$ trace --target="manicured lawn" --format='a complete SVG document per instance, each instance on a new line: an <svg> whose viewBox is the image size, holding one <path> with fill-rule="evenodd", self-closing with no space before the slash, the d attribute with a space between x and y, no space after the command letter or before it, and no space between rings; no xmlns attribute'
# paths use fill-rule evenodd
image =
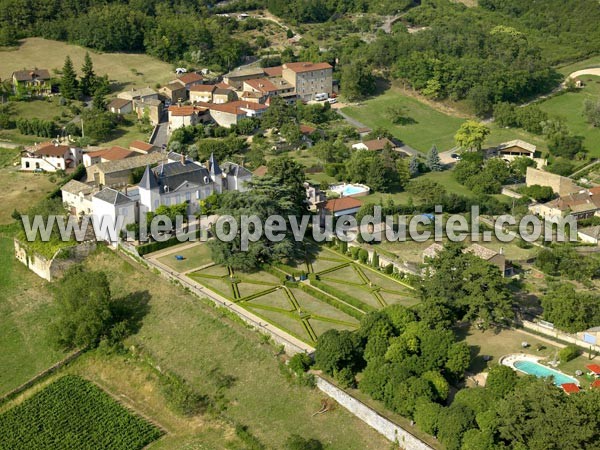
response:
<svg viewBox="0 0 600 450"><path fill-rule="evenodd" d="M226 415L231 419L245 425L269 448L282 448L289 434L293 432L320 439L327 449L386 449L390 443L342 408L313 417L313 413L319 410L322 396L318 391L290 384L280 373L274 347L264 344L255 332L233 322L213 307L175 287L163 279L108 252L103 252L87 260L87 266L108 272L112 290L123 295L133 292L148 292L150 308L139 333L128 340L127 344L143 348L153 356L160 367L175 371L186 379L201 392L211 395L221 394L227 407ZM158 442L159 448L191 448L195 438L183 439L168 435ZM222 377L232 377L233 381L230 388L222 388ZM200 431L207 429L198 420Z"/></svg>
<svg viewBox="0 0 600 450"><path fill-rule="evenodd" d="M550 114L564 118L571 132L584 137L584 145L588 150L590 156L595 157L600 156L600 129L592 127L587 121L583 113L584 103L586 99L597 101L600 100L600 77L596 76L584 76L580 78L585 84L584 88L575 92L570 92L560 95L554 97L539 103L540 108Z"/></svg>
<svg viewBox="0 0 600 450"><path fill-rule="evenodd" d="M16 49L0 50L0 79L9 79L13 71L25 68L44 68L50 70L51 74L54 69L62 69L65 57L69 55L73 62L75 69L79 72L82 65L86 51L90 52L94 65L95 72L99 75L108 74L110 80L120 83L122 89L132 86L142 87L149 86L153 87L157 83L163 83L174 78L172 66L149 56L141 54L111 53L98 53L80 46L39 38L30 38L20 41L20 46Z"/></svg>
<svg viewBox="0 0 600 450"><path fill-rule="evenodd" d="M455 147L454 136L462 123L467 119L445 113L437 110L415 98L404 95L401 87L393 86L382 94L362 102L360 106L347 107L343 109L344 113L372 128L381 127L388 129L393 135L415 149L425 153L435 144L439 151L446 151ZM485 144L491 146L514 139L522 139L537 145L539 150L544 151L546 147L542 139L521 130L508 130L497 127L491 124L491 132ZM403 107L405 115L415 122L405 125L400 125L392 123L389 112L389 107Z"/></svg>
<svg viewBox="0 0 600 450"><path fill-rule="evenodd" d="M212 262L210 255L210 250L206 243L200 243L192 247L163 256L157 259L159 262L179 272L183 272L209 264ZM175 258L176 254L184 257L184 259L180 261Z"/></svg>
<svg viewBox="0 0 600 450"><path fill-rule="evenodd" d="M30 271L14 258L14 248L12 238L0 236L0 355L0 395L14 389L43 370L49 367L66 355L62 352L55 350L48 339L47 330L54 316L54 308L48 283Z"/></svg>

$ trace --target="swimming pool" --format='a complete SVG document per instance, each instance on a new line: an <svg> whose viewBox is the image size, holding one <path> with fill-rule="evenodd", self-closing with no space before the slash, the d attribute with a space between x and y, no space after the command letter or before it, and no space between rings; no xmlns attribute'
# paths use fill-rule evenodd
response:
<svg viewBox="0 0 600 450"><path fill-rule="evenodd" d="M368 193L370 189L369 187L361 184L339 184L341 185L330 186L330 189L334 192L338 193L340 196L345 197L357 195L364 194Z"/></svg>
<svg viewBox="0 0 600 450"><path fill-rule="evenodd" d="M571 383L580 384L577 380L562 373L562 372L552 369L530 360L523 360L514 362L513 367L517 370L527 374L533 375L537 377L546 378L551 376L555 377L553 381L555 385L559 386L566 383Z"/></svg>

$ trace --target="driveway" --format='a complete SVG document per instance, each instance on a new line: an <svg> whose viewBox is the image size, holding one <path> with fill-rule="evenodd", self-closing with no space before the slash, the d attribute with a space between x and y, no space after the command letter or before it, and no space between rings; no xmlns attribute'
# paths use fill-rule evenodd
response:
<svg viewBox="0 0 600 450"><path fill-rule="evenodd" d="M158 129L154 136L154 137L150 143L151 144L160 149L167 145L168 139L168 122L165 121L158 124Z"/></svg>

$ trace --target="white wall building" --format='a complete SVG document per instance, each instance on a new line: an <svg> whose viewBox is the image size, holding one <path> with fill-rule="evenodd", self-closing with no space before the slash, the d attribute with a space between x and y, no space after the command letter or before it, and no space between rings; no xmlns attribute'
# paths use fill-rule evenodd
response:
<svg viewBox="0 0 600 450"><path fill-rule="evenodd" d="M92 217L97 237L114 245L118 243L120 232L124 230L128 224L135 223L137 216L137 202L117 190L110 188L105 188L92 196Z"/></svg>
<svg viewBox="0 0 600 450"><path fill-rule="evenodd" d="M63 202L72 215L80 216L85 215L90 215L93 210L92 195L94 191L94 187L91 186L76 180L71 180L62 186L61 191Z"/></svg>
<svg viewBox="0 0 600 450"><path fill-rule="evenodd" d="M25 154L21 159L21 170L26 171L41 171L54 172L58 170L65 170L70 168L74 168L82 162L82 150L78 148L60 144L57 142L48 142L30 147L25 150Z"/></svg>

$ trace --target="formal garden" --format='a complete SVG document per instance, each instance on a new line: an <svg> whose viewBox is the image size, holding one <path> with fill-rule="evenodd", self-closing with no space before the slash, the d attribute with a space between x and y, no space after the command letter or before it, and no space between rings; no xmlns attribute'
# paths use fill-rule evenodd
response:
<svg viewBox="0 0 600 450"><path fill-rule="evenodd" d="M210 253L207 245L199 244L194 246L172 251L165 255L157 255L156 260L171 269L186 275L193 280L223 297L238 304L259 317L307 343L314 343L321 334L330 329L345 330L356 330L360 320L366 313L381 309L391 304L414 305L419 302L412 286L368 265L366 260L354 259L331 248L307 244L305 260L293 265L277 263L253 272L243 272L218 264L211 264Z"/></svg>

